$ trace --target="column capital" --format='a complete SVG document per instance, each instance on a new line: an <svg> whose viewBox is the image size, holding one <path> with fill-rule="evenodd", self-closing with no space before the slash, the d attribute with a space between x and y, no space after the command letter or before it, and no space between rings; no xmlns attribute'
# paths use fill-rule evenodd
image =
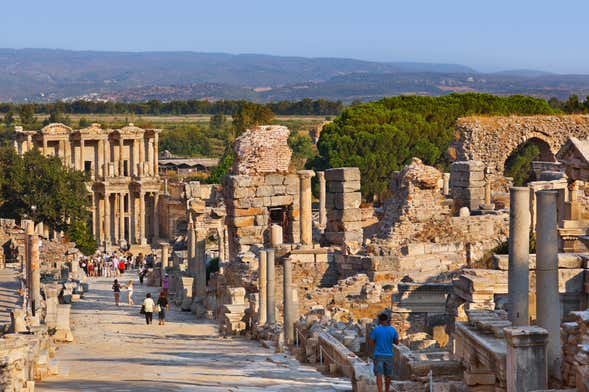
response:
<svg viewBox="0 0 589 392"><path fill-rule="evenodd" d="M300 170L296 173L302 178L310 178L315 176L315 172L312 170Z"/></svg>
<svg viewBox="0 0 589 392"><path fill-rule="evenodd" d="M323 171L317 171L316 174L318 178L320 181L325 179L325 172Z"/></svg>

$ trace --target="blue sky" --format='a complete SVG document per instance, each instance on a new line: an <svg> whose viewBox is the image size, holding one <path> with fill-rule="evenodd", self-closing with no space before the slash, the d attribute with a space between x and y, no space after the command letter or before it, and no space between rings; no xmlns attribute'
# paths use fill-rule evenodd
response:
<svg viewBox="0 0 589 392"><path fill-rule="evenodd" d="M197 0L102 0L98 1L82 0L22 0L3 2L0 12L0 47L11 48L27 47L125 51L184 50L208 52L255 53L317 57L346 57L384 61L410 61L460 63L484 71L527 68L566 73L589 73L589 50L588 27L589 1L501 0L404 0L373 1L323 0L274 1L264 0L201 1Z"/></svg>

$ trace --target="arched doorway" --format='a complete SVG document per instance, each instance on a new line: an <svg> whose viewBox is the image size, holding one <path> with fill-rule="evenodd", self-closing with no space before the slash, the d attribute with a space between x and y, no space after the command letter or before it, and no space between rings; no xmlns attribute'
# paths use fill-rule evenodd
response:
<svg viewBox="0 0 589 392"><path fill-rule="evenodd" d="M556 158L552 152L548 143L540 138L533 137L518 146L509 156L506 160L504 166L504 176L513 177L515 186L521 186L536 179L532 167L532 161L555 162Z"/></svg>

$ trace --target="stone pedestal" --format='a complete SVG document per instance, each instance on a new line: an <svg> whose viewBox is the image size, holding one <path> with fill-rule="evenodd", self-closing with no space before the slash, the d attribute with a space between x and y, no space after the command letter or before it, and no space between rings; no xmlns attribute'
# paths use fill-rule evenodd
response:
<svg viewBox="0 0 589 392"><path fill-rule="evenodd" d="M536 305L537 325L548 331L548 341L547 352L549 375L557 379L561 379L561 357L560 314L561 316L560 305L558 267L558 248L557 215L557 205L558 191L544 190L536 192L537 202L537 215L536 236L537 240L536 251Z"/></svg>
<svg viewBox="0 0 589 392"><path fill-rule="evenodd" d="M196 274L195 278L196 284L196 290L195 295L200 298L204 299L206 295L206 236L204 232L202 233L197 232L196 251Z"/></svg>
<svg viewBox="0 0 589 392"><path fill-rule="evenodd" d="M267 274L267 284L266 288L267 294L267 310L266 315L268 324L272 325L276 323L275 283L275 249L269 249L266 251L267 261L267 266L266 270Z"/></svg>
<svg viewBox="0 0 589 392"><path fill-rule="evenodd" d="M529 188L525 187L512 187L510 190L510 225L509 248L508 294L509 296L509 320L516 326L529 325L529 243L530 221L530 212L529 203L530 197Z"/></svg>
<svg viewBox="0 0 589 392"><path fill-rule="evenodd" d="M523 392L547 389L547 366L546 347L548 339L548 332L543 328L532 326L505 328L504 331L507 345L506 362L506 366L507 372L506 376L507 392Z"/></svg>
<svg viewBox="0 0 589 392"><path fill-rule="evenodd" d="M258 318L258 325L265 325L267 318L267 255L265 250L260 250L259 266L258 279L259 295Z"/></svg>
<svg viewBox="0 0 589 392"><path fill-rule="evenodd" d="M301 243L305 245L312 245L313 241L312 236L312 229L313 225L312 214L312 203L311 182L311 178L316 174L311 170L301 170L297 172L300 178L300 202L301 236Z"/></svg>
<svg viewBox="0 0 589 392"><path fill-rule="evenodd" d="M18 333L26 331L25 312L21 309L13 309L10 314L11 318L11 325L9 331L11 333Z"/></svg>
<svg viewBox="0 0 589 392"><path fill-rule="evenodd" d="M283 243L283 227L277 224L272 224L270 227L270 243L272 248L276 248L277 247Z"/></svg>
<svg viewBox="0 0 589 392"><path fill-rule="evenodd" d="M73 335L70 328L70 323L71 305L67 304L59 305L57 307L56 331L53 337L55 341L60 342L71 342L74 340Z"/></svg>

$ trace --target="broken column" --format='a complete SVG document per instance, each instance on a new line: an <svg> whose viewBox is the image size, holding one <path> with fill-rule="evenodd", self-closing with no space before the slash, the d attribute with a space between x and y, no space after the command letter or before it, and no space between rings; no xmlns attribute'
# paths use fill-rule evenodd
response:
<svg viewBox="0 0 589 392"><path fill-rule="evenodd" d="M71 308L71 304L58 304L57 307L57 313L55 331L53 338L56 342L72 342L74 339L71 330L70 326Z"/></svg>
<svg viewBox="0 0 589 392"><path fill-rule="evenodd" d="M319 226L324 229L327 223L326 200L326 186L325 173L322 171L317 172L319 182Z"/></svg>
<svg viewBox="0 0 589 392"><path fill-rule="evenodd" d="M193 277L197 269L196 264L196 231L192 222L189 222L187 229L187 250L188 266L188 270Z"/></svg>
<svg viewBox="0 0 589 392"><path fill-rule="evenodd" d="M284 260L283 283L283 302L284 310L283 314L284 318L283 324L284 336L286 344L292 344L294 341L294 323L296 319L296 312L293 295L292 278L293 268L291 259L288 257Z"/></svg>
<svg viewBox="0 0 589 392"><path fill-rule="evenodd" d="M271 224L270 229L270 244L272 248L276 248L277 247L283 243L283 227L277 224Z"/></svg>
<svg viewBox="0 0 589 392"><path fill-rule="evenodd" d="M449 196L450 194L450 173L443 173L443 195L445 196Z"/></svg>
<svg viewBox="0 0 589 392"><path fill-rule="evenodd" d="M561 317L558 275L558 243L557 220L557 205L558 191L543 190L536 192L537 201L536 250L536 303L537 325L548 331L548 339L547 354L549 375L557 379L561 379L561 347L560 324Z"/></svg>
<svg viewBox="0 0 589 392"><path fill-rule="evenodd" d="M529 240L530 222L529 199L529 188L525 187L512 187L510 190L510 220L509 245L508 284L509 310L509 320L516 326L529 325L529 267L528 263L529 257Z"/></svg>
<svg viewBox="0 0 589 392"><path fill-rule="evenodd" d="M545 329L535 326L525 326L521 327L510 327L504 329L507 346L506 359L506 386L507 392L522 392L540 390L545 390L547 387L546 347L548 338L548 334Z"/></svg>
<svg viewBox="0 0 589 392"><path fill-rule="evenodd" d="M313 241L312 236L313 229L312 208L311 178L316 174L311 170L300 170L296 172L300 178L300 205L301 243L304 245L312 245Z"/></svg>
<svg viewBox="0 0 589 392"><path fill-rule="evenodd" d="M201 233L195 230L196 238L196 262L195 260L196 272L195 276L196 284L196 291L195 295L201 299L205 300L204 299L206 295L206 238L205 233Z"/></svg>
<svg viewBox="0 0 589 392"><path fill-rule="evenodd" d="M162 270L165 270L169 265L169 244L167 243L162 243L161 246L161 262Z"/></svg>
<svg viewBox="0 0 589 392"><path fill-rule="evenodd" d="M267 319L267 286L267 255L265 250L261 250L259 258L259 270L258 277L259 295L258 318L258 325L260 326L265 324Z"/></svg>
<svg viewBox="0 0 589 392"><path fill-rule="evenodd" d="M266 304L267 308L266 315L268 324L272 325L276 323L276 317L275 294L275 249L267 249L266 253L267 265L266 271L267 275L266 289L267 293L267 300Z"/></svg>

